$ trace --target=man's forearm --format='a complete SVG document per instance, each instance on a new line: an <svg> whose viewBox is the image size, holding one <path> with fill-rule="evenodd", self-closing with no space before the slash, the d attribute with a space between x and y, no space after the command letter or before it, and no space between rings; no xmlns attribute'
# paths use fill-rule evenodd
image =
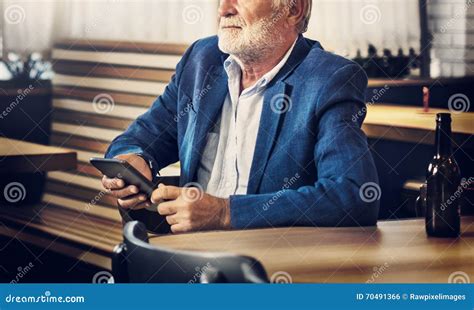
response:
<svg viewBox="0 0 474 310"><path fill-rule="evenodd" d="M295 190L286 190L274 193L249 195L238 195L230 197L230 204L231 226L236 229L245 229L263 227L286 226L368 226L376 224L378 212L378 200L368 204L359 198L359 188L351 182L342 181L338 183L328 180L319 181L315 186L308 186Z"/></svg>

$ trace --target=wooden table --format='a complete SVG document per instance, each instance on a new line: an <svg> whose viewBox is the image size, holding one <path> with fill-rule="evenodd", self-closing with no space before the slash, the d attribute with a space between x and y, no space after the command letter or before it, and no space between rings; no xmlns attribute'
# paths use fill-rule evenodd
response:
<svg viewBox="0 0 474 310"><path fill-rule="evenodd" d="M437 78L433 79L429 78L410 78L402 79L380 78L370 78L368 82L368 88L381 88L387 86L391 88L400 87L422 87L426 86L429 87L435 85L442 87L449 85L455 85L471 83L473 78L468 76L469 77L451 78Z"/></svg>
<svg viewBox="0 0 474 310"><path fill-rule="evenodd" d="M425 113L421 107L413 107L378 104L367 105L367 115L362 128L369 138L382 139L414 143L429 144L434 144L434 139L436 123L435 118L437 113L450 113L449 110L439 109L431 109ZM456 144L454 147L473 148L474 142L471 138L474 133L474 113L470 112L466 112L457 114L451 113L452 119L452 137Z"/></svg>
<svg viewBox="0 0 474 310"><path fill-rule="evenodd" d="M457 239L443 239L427 238L423 219L379 222L378 227L358 228L305 228L301 227L221 232L212 232L153 237L149 240L153 244L179 249L229 252L256 257L266 268L269 277L278 272L287 272L294 282L372 282L376 283L393 282L413 283L420 282L428 282L447 283L449 276L455 272L464 272L474 281L474 217L465 217L462 222L462 236Z"/></svg>
<svg viewBox="0 0 474 310"><path fill-rule="evenodd" d="M0 137L0 173L33 172L74 169L76 168L77 156L76 152L56 147L47 146L43 145Z"/></svg>

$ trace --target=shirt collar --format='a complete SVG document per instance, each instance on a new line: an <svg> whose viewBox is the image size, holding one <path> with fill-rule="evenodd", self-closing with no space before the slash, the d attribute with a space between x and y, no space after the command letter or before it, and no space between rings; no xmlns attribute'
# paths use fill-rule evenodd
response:
<svg viewBox="0 0 474 310"><path fill-rule="evenodd" d="M246 93L254 89L259 90L267 86L278 73L286 63L292 52L296 44L297 38L279 63L271 70L264 75L252 86L248 89L244 91ZM230 82L230 80L238 78L240 83L241 70L240 66L234 57L231 55L224 61L224 69L225 69Z"/></svg>

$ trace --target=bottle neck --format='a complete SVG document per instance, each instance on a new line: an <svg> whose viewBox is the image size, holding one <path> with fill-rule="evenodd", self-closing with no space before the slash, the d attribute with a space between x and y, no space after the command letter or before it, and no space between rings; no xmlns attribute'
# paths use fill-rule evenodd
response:
<svg viewBox="0 0 474 310"><path fill-rule="evenodd" d="M451 134L451 126L450 122L437 122L435 145L436 145L436 155L439 157L447 157L452 155Z"/></svg>

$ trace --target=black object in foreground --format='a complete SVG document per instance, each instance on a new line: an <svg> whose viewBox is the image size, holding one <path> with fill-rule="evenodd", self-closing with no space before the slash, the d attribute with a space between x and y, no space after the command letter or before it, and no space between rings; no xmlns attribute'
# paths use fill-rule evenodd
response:
<svg viewBox="0 0 474 310"><path fill-rule="evenodd" d="M199 283L268 283L267 274L262 264L253 257L223 253L177 250L149 244L148 235L144 224L137 221L126 223L123 233L124 242L115 247L112 259L112 270L115 283L186 283L190 284Z"/></svg>
<svg viewBox="0 0 474 310"><path fill-rule="evenodd" d="M426 178L427 186L426 213L426 231L429 236L440 237L457 237L460 233L460 200L462 193L462 189L460 185L461 176L459 167L452 154L451 137L451 115L448 113L439 113L436 118L436 138L435 142L436 152L434 157L429 165Z"/></svg>

